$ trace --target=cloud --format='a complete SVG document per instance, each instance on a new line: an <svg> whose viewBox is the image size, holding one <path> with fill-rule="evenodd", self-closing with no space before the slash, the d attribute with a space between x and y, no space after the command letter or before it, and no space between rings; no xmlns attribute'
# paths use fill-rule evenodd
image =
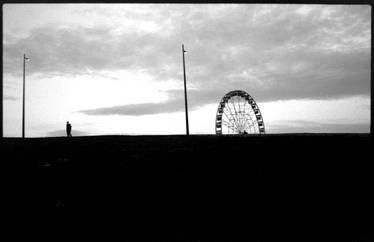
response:
<svg viewBox="0 0 374 242"><path fill-rule="evenodd" d="M186 59L187 77L191 107L217 102L225 93L237 89L245 90L255 97L256 101L270 101L305 98L310 99L325 99L370 94L371 24L370 6L306 5L159 5L149 8L131 15L131 11L122 13L124 23L139 21L139 30L122 28L117 25L104 24L86 27L80 25L64 26L48 24L32 29L28 37L20 39L12 39L10 33L5 34L10 41L4 42L4 72L21 76L21 55L25 52L32 58L27 70L30 74L35 73L61 75L81 75L90 71L97 72L111 70L144 71L157 81L182 79L181 43L185 44L187 50ZM97 113L111 113L140 115L149 113L179 111L179 101L173 98L174 91L169 91L170 99L164 103L133 104L97 109ZM94 14L104 19L113 15L113 19L120 20L121 11L108 11L104 6L96 9ZM84 110L87 115L95 111ZM92 10L86 10L86 14L91 14ZM157 31L149 30L153 25Z"/></svg>
<svg viewBox="0 0 374 242"><path fill-rule="evenodd" d="M163 102L155 103L145 103L135 104L119 105L115 106L98 108L94 109L83 110L77 111L84 114L89 115L129 115L136 116L158 114L163 113L167 113L180 112L185 110L184 99L184 94L183 90L168 90L169 99ZM189 111L195 110L197 108L205 104L205 100L198 100L194 99L188 102ZM198 93L198 91L191 90L190 94Z"/></svg>
<svg viewBox="0 0 374 242"><path fill-rule="evenodd" d="M94 109L84 110L78 111L88 115L131 115L135 116L155 114L164 113L168 113L182 111L184 107L180 100L174 100L172 101L156 103L149 103L133 104L123 105L108 107Z"/></svg>
<svg viewBox="0 0 374 242"><path fill-rule="evenodd" d="M17 73L19 58L23 50L31 58L31 62L28 64L29 68L28 73L36 73L75 74L79 74L86 73L88 69L97 71L111 69L117 69L121 66L131 66L132 62L132 58L136 52L134 43L130 42L138 40L133 37L132 40L124 36L126 43L113 40L109 34L110 29L106 28L77 28L73 29L63 28L55 28L52 26L47 26L34 29L27 39L22 39L15 43L10 43L4 46L7 61L4 66L4 72Z"/></svg>

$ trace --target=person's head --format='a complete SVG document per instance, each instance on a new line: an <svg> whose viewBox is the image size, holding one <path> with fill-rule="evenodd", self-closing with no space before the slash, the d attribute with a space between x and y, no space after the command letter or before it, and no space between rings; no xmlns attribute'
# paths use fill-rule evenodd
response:
<svg viewBox="0 0 374 242"><path fill-rule="evenodd" d="M69 121L67 121L67 124L69 124Z"/></svg>

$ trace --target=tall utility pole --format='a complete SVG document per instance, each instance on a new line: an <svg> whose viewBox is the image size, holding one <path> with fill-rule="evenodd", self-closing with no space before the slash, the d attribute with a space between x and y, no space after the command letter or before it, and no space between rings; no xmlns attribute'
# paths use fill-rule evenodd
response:
<svg viewBox="0 0 374 242"><path fill-rule="evenodd" d="M22 118L22 138L25 138L25 61L29 59L30 58L26 58L26 56L24 53L23 60L23 101Z"/></svg>
<svg viewBox="0 0 374 242"><path fill-rule="evenodd" d="M186 135L189 135L189 128L188 117L188 113L187 96L186 79L185 64L185 54L183 53L188 52L184 50L184 45L182 44L183 61L183 65L184 79L184 88L185 102L185 106L186 122Z"/></svg>

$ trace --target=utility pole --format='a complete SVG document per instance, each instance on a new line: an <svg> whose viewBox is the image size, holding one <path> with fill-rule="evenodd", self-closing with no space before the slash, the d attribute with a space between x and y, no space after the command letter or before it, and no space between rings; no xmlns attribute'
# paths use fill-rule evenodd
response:
<svg viewBox="0 0 374 242"><path fill-rule="evenodd" d="M188 52L184 50L184 45L182 44L183 61L183 65L184 79L184 89L185 103L185 107L186 123L186 135L189 135L189 128L188 117L188 113L187 96L186 80L185 63L185 52Z"/></svg>
<svg viewBox="0 0 374 242"><path fill-rule="evenodd" d="M22 138L25 138L25 61L29 59L29 57L28 59L24 53L23 60L23 100L22 117Z"/></svg>

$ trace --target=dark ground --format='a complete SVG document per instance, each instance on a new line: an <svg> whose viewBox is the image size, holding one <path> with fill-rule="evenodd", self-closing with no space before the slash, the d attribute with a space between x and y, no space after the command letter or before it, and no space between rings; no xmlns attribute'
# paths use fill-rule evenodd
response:
<svg viewBox="0 0 374 242"><path fill-rule="evenodd" d="M4 207L10 215L7 219L9 228L16 229L15 235L24 233L23 228L31 228L31 233L37 236L53 229L55 238L66 237L72 232L78 232L79 236L102 237L107 241L112 236L120 237L125 241L275 241L283 240L302 241L373 241L373 177L371 143L371 135L347 134L296 135L237 136L211 136L207 135L177 136L107 136L40 138L7 138L3 139L3 151L2 160L6 191L2 196L6 203Z"/></svg>

